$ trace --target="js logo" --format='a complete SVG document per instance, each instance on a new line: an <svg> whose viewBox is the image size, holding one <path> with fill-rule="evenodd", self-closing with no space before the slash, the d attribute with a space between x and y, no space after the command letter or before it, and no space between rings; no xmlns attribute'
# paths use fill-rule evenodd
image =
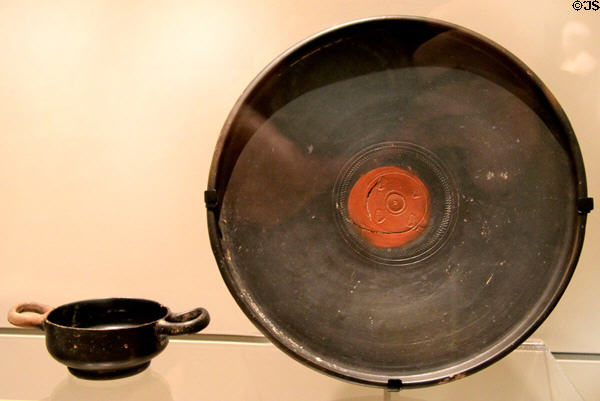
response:
<svg viewBox="0 0 600 401"><path fill-rule="evenodd" d="M600 9L600 1L598 0L589 0L581 1L577 0L572 3L572 7L577 11L582 10L591 10L596 11Z"/></svg>

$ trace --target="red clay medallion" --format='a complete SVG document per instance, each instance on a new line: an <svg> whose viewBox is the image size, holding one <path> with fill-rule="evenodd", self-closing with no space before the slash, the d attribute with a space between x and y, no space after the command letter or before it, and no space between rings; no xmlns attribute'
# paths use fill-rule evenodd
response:
<svg viewBox="0 0 600 401"><path fill-rule="evenodd" d="M384 248L397 247L404 245L417 238L428 224L430 207L430 198L428 190L424 184L418 177L408 170L393 166L386 166L374 169L361 176L353 186L348 199L348 213L351 220L360 230L362 235L373 245Z"/></svg>

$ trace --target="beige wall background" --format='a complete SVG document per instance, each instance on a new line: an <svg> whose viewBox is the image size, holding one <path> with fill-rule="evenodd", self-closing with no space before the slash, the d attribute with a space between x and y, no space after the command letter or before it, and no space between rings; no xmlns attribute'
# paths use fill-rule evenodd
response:
<svg viewBox="0 0 600 401"><path fill-rule="evenodd" d="M64 0L45 2L1 0L0 13L0 312L22 300L35 300L54 305L93 297L124 296L152 298L181 311L201 304L209 309L213 317L209 333L258 334L236 305L222 281L209 246L203 198L212 152L221 127L239 95L262 68L291 45L325 28L354 19L387 14L421 15L447 20L480 32L515 53L542 78L566 111L576 131L586 163L589 193L600 198L600 162L596 156L600 148L600 12L573 11L569 1L393 1L289 0L249 2L237 0L203 1L88 1ZM600 352L599 249L600 211L591 214L582 258L568 290L554 312L537 333L554 351ZM2 316L0 327L9 325Z"/></svg>

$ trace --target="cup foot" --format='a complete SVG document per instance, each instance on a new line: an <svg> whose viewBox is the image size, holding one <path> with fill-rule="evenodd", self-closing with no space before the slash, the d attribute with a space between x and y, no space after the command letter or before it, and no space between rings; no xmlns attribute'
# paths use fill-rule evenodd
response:
<svg viewBox="0 0 600 401"><path fill-rule="evenodd" d="M131 367L122 369L99 370L85 369L80 369L69 367L68 366L68 370L75 376L79 378L90 380L106 380L122 378L134 375L139 373L143 371L150 365L150 361Z"/></svg>

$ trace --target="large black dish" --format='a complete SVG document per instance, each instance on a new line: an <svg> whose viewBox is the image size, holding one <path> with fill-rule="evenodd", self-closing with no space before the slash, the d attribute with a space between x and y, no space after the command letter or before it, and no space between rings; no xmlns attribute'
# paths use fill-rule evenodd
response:
<svg viewBox="0 0 600 401"><path fill-rule="evenodd" d="M240 307L265 335L291 356L326 373L360 383L393 388L442 382L473 372L506 355L531 334L549 314L564 291L576 265L583 240L587 212L592 208L587 196L584 167L573 130L555 98L529 68L500 46L461 27L427 19L384 17L355 22L319 34L280 56L250 85L229 116L215 150L206 196L211 243L223 277ZM428 216L421 235L406 244L387 247L373 244L351 216L349 194L363 175L391 166L418 176L429 192ZM383 237L394 233L373 231Z"/></svg>

